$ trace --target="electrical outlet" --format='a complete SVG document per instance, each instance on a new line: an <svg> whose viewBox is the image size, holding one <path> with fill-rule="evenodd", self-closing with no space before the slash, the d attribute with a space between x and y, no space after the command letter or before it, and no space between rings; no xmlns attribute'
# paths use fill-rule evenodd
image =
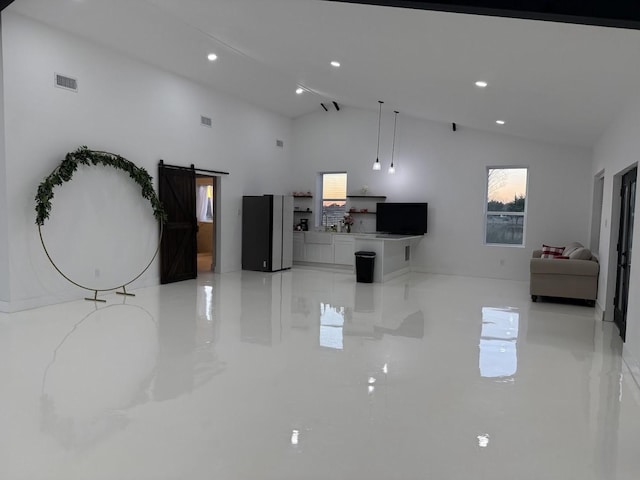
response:
<svg viewBox="0 0 640 480"><path fill-rule="evenodd" d="M505 259L500 259L499 262L500 266L504 266L505 264Z"/></svg>

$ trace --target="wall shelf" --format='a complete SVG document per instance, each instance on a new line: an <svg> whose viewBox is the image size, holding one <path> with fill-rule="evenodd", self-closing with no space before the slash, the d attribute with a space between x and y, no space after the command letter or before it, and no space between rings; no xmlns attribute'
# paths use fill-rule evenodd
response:
<svg viewBox="0 0 640 480"><path fill-rule="evenodd" d="M345 213L351 214L349 215L360 214L365 214L363 215L370 214L376 214L376 212L372 211L363 212L359 211L348 211Z"/></svg>
<svg viewBox="0 0 640 480"><path fill-rule="evenodd" d="M313 198L313 195L293 195L293 198Z"/></svg>
<svg viewBox="0 0 640 480"><path fill-rule="evenodd" d="M384 199L388 198L386 196L372 195L347 195L347 198L352 198L371 199Z"/></svg>
<svg viewBox="0 0 640 480"><path fill-rule="evenodd" d="M295 210L294 208L294 213L302 213L309 214L314 213L310 210Z"/></svg>

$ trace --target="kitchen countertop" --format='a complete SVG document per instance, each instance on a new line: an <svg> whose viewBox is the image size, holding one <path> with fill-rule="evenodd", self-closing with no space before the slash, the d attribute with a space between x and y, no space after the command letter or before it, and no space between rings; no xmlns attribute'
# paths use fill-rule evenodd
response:
<svg viewBox="0 0 640 480"><path fill-rule="evenodd" d="M315 231L309 230L315 233L324 233L328 234L350 236L356 238L376 239L383 240L393 240L400 241L398 240L416 239L421 238L425 235L416 235L384 234L372 232L345 232L323 231ZM306 233L303 231L297 231L297 233Z"/></svg>

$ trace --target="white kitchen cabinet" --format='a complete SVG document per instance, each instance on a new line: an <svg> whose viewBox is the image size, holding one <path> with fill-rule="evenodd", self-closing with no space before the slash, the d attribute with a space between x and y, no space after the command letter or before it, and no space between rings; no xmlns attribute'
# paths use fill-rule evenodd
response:
<svg viewBox="0 0 640 480"><path fill-rule="evenodd" d="M340 265L347 265L352 266L355 264L354 249L354 238L346 235L334 235L333 239L334 241L334 259L333 263Z"/></svg>
<svg viewBox="0 0 640 480"><path fill-rule="evenodd" d="M334 260L333 248L332 244L305 243L305 262L323 263L332 264Z"/></svg>
<svg viewBox="0 0 640 480"><path fill-rule="evenodd" d="M293 237L293 261L298 262L305 261L305 249L304 232L294 232Z"/></svg>
<svg viewBox="0 0 640 480"><path fill-rule="evenodd" d="M341 267L353 267L355 263L354 251L355 239L353 235L347 234L339 234L328 232L322 232L309 231L305 232L294 232L293 258L295 262L317 263L340 266Z"/></svg>

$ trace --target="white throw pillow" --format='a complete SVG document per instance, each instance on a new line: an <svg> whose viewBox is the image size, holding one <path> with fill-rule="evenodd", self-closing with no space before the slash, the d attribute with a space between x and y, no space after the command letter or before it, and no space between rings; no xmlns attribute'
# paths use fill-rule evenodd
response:
<svg viewBox="0 0 640 480"><path fill-rule="evenodd" d="M562 254L564 256L569 256L578 249L583 247L583 245L578 242L575 242L568 244L565 248Z"/></svg>
<svg viewBox="0 0 640 480"><path fill-rule="evenodd" d="M581 247L579 248L578 248L569 255L568 255L570 259L586 260L590 260L592 256L591 252L588 249Z"/></svg>

